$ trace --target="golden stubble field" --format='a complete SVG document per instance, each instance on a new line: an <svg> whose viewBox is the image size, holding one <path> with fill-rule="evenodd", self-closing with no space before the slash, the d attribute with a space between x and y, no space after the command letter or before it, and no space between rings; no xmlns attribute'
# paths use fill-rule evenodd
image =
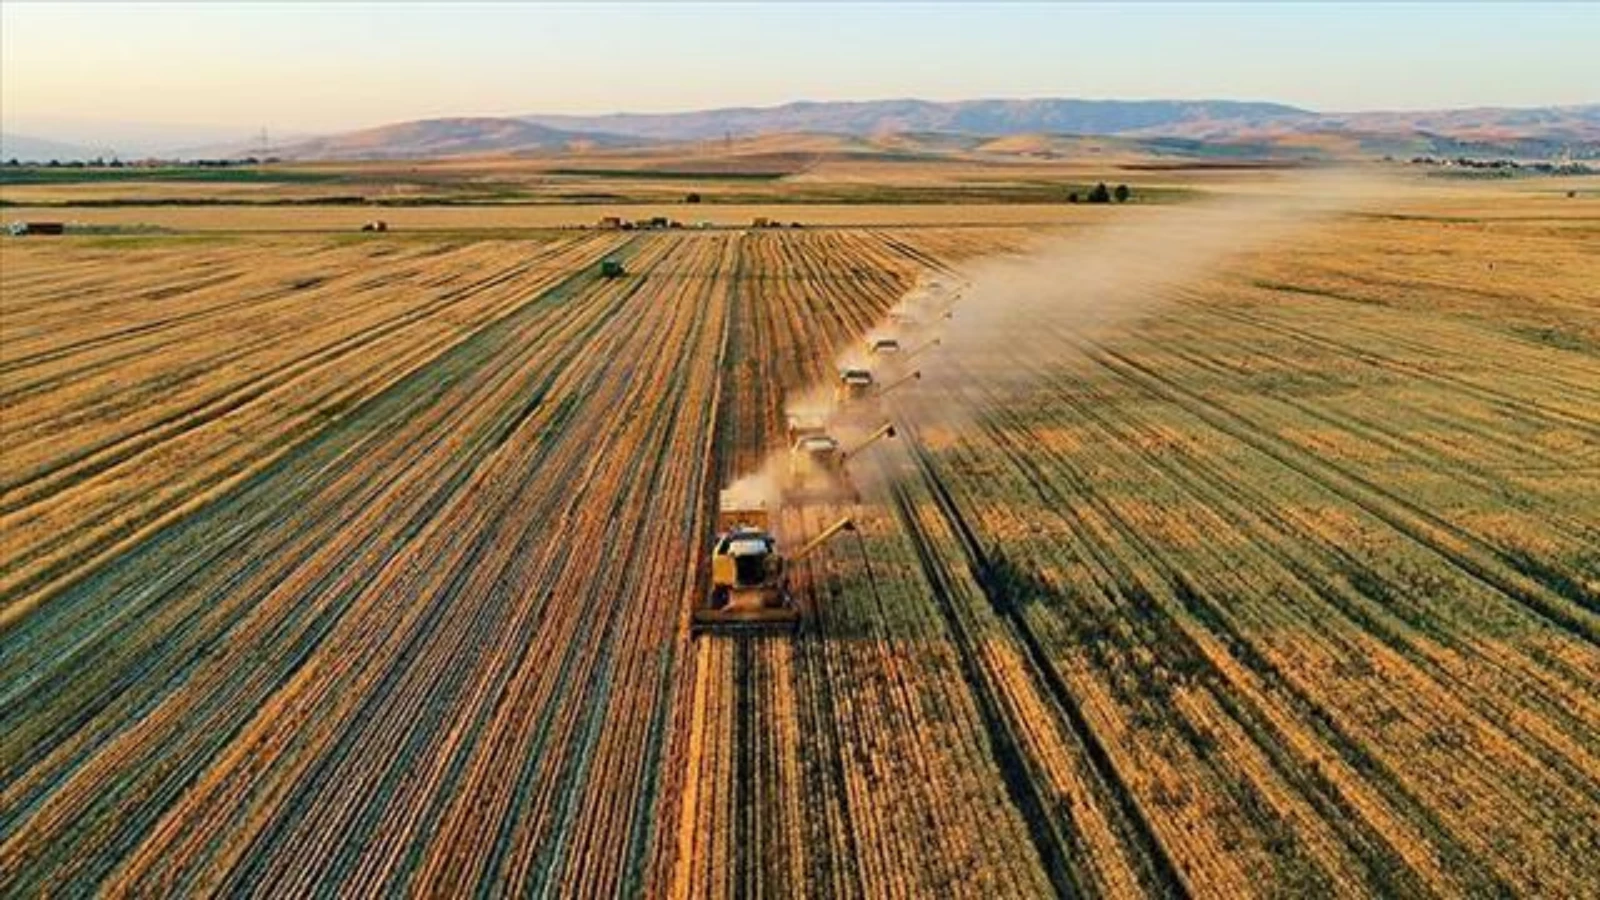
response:
<svg viewBox="0 0 1600 900"><path fill-rule="evenodd" d="M216 207L82 210L234 234L11 239L0 243L0 530L0 883L7 893L459 893L894 896L1584 894L1600 834L1600 218L1593 201L1534 183L1404 188L1151 284L1123 315L1062 317L1048 287L1017 307L984 273L1046 241L1091 242L1106 224L1160 236L1158 208L1061 209L1063 228L1031 208L849 206L832 229L631 233L530 230L543 210L403 209L390 221L443 223L449 234L250 233L289 216L342 230L352 210ZM795 573L810 622L798 638L689 637L715 490L780 449L785 400L815 388L891 307L932 280L972 284L918 385L884 404L902 434L859 461L860 504L787 508L784 532L801 535L848 511L862 526ZM1061 270L1067 297L1119 290L1107 274L1173 259L1152 245L1148 260ZM627 260L629 277L595 277L606 256Z"/></svg>

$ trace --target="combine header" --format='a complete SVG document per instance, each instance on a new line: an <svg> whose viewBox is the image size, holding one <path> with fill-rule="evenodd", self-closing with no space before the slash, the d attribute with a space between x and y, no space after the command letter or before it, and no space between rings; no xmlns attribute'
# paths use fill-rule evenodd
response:
<svg viewBox="0 0 1600 900"><path fill-rule="evenodd" d="M802 615L788 589L786 566L812 554L836 534L855 529L853 520L847 517L834 523L792 555L783 556L771 531L769 511L764 504L744 502L723 492L720 501L717 535L712 554L712 588L703 605L694 610L690 624L694 633L729 633L792 632L798 628Z"/></svg>

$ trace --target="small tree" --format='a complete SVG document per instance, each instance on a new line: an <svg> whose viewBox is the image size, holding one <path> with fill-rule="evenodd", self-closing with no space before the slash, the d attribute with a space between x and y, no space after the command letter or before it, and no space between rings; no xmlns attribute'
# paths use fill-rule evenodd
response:
<svg viewBox="0 0 1600 900"><path fill-rule="evenodd" d="M1089 193L1087 198L1089 203L1109 203L1111 198L1110 191L1105 183L1101 182L1096 185Z"/></svg>
<svg viewBox="0 0 1600 900"><path fill-rule="evenodd" d="M1126 184L1118 184L1114 190L1113 195L1117 203L1124 203L1129 199L1131 192Z"/></svg>
<svg viewBox="0 0 1600 900"><path fill-rule="evenodd" d="M1069 203L1074 204L1078 203L1080 199L1078 192L1069 192L1067 199Z"/></svg>
<svg viewBox="0 0 1600 900"><path fill-rule="evenodd" d="M690 192L685 198L685 202L691 204L697 204L701 203L702 199L700 194L696 192Z"/></svg>

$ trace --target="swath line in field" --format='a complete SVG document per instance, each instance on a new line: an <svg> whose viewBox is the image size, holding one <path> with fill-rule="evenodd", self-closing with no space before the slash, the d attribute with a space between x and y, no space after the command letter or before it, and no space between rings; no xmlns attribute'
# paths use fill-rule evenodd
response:
<svg viewBox="0 0 1600 900"><path fill-rule="evenodd" d="M1119 812L1119 820L1132 830L1132 843L1146 869L1140 874L1149 880L1146 886L1166 896L1187 897L1188 889L1101 742L1090 727L1070 689L1055 672L1041 643L1018 611L1013 599L999 582L980 543L935 471L914 424L902 422L902 438L950 531L958 540L971 575L995 612L1018 638L1032 668L1064 715L1078 744L1084 748L1094 772ZM969 680L981 684L981 673L969 675ZM951 629L958 634L959 623L952 620ZM891 490L904 492L896 483ZM904 502L903 497L897 497L897 505Z"/></svg>

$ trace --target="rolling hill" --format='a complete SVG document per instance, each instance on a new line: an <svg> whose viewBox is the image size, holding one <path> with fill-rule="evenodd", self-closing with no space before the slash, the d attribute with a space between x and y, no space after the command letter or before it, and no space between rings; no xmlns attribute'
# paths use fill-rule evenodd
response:
<svg viewBox="0 0 1600 900"><path fill-rule="evenodd" d="M506 153L560 151L640 144L639 138L555 128L513 118L474 117L419 120L313 139L282 147L277 155L287 158L332 160L440 157L484 153Z"/></svg>
<svg viewBox="0 0 1600 900"><path fill-rule="evenodd" d="M44 161L53 160L68 161L85 160L104 155L106 151L93 149L82 145L9 132L0 133L0 159L6 160L15 159L22 161Z"/></svg>
<svg viewBox="0 0 1600 900"><path fill-rule="evenodd" d="M1060 156L1088 152L1122 152L1160 156L1301 159L1420 155L1537 158L1600 158L1600 104L1560 107L1322 113L1282 104L1215 100L1104 101L1069 99L984 100L940 102L907 99L858 102L800 102L765 108L730 108L675 113L441 118L412 121L296 141L275 148L274 155L299 160L405 159L488 154L542 154L719 144L731 155L749 154L749 141L774 140L783 145L760 151L776 153L946 156L980 152L986 155ZM61 142L5 135L6 157L79 159L92 154ZM206 155L244 155L244 150Z"/></svg>
<svg viewBox="0 0 1600 900"><path fill-rule="evenodd" d="M1568 153L1581 157L1600 157L1600 105L1525 109L1487 108L1413 112L1321 113L1281 104L1228 101L1098 101L1067 99L1032 100L801 102L766 108L735 108L672 113L425 120L312 141L289 148L286 154L300 158L380 158L618 148L648 144L742 140L786 135L813 144L826 135L870 152L965 153L989 141L988 152L1020 152L1042 142L1062 153L1091 139L1124 138L1118 150L1162 156L1310 158L1417 154L1548 158Z"/></svg>
<svg viewBox="0 0 1600 900"><path fill-rule="evenodd" d="M523 120L555 128L580 129L666 140L695 140L756 133L808 131L863 135L897 132L939 132L997 136L1036 132L1083 134L1115 134L1138 130L1169 128L1199 122L1228 122L1242 124L1316 118L1316 113L1281 104L1228 101L1111 101L1063 99L984 100L944 102L904 99L860 102L797 102L769 108L735 108L663 114L614 114L595 116L524 115Z"/></svg>

